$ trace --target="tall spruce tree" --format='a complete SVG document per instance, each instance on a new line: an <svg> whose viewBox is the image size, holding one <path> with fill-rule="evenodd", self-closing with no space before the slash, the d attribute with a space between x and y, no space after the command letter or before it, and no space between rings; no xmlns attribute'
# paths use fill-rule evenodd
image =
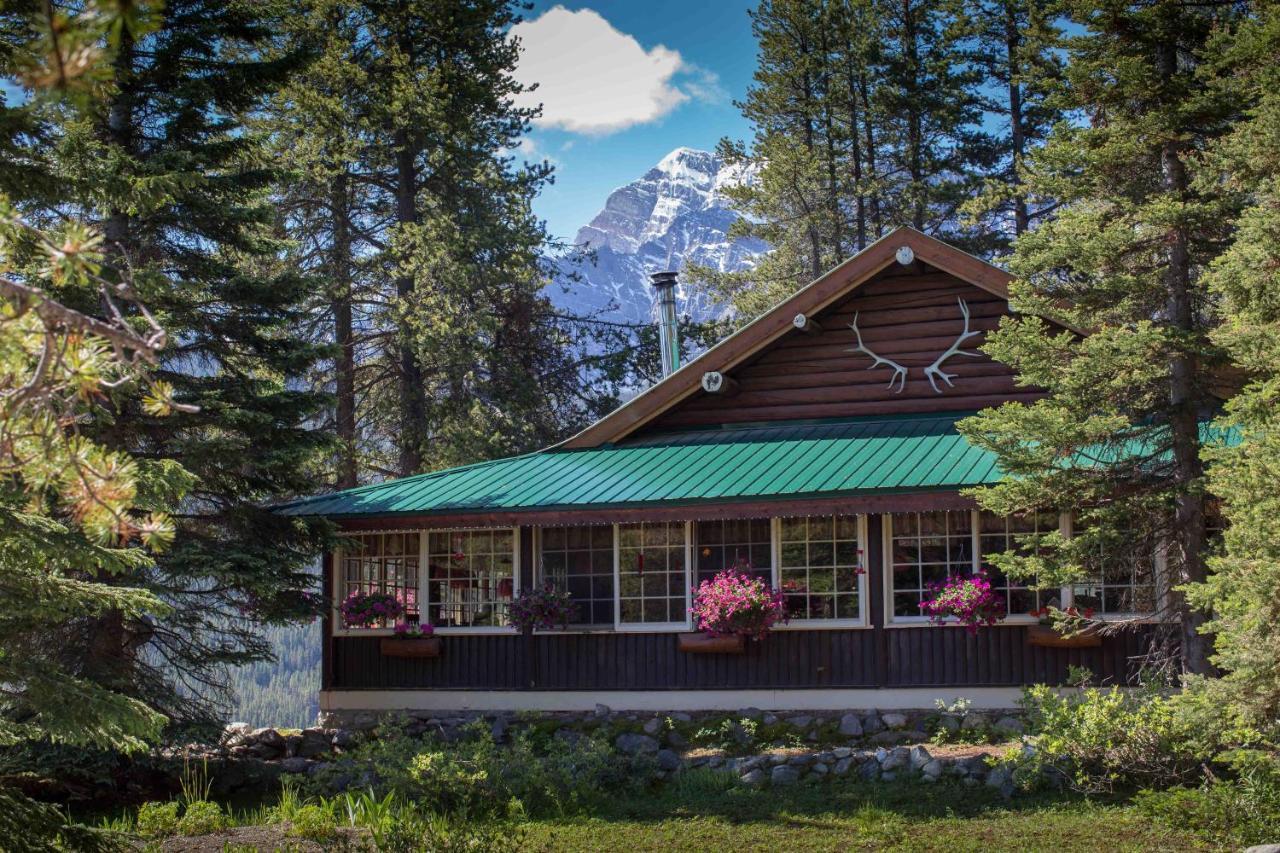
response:
<svg viewBox="0 0 1280 853"><path fill-rule="evenodd" d="M1247 117L1211 152L1209 167L1200 176L1212 192L1224 174L1230 189L1245 195L1246 205L1230 244L1205 273L1209 288L1221 299L1223 322L1214 336L1250 380L1229 405L1227 422L1240 432L1240 446L1216 449L1209 457L1209 490L1223 500L1225 553L1211 560L1213 571L1205 584L1192 585L1188 596L1213 618L1203 627L1214 636L1214 663L1224 671L1223 679L1200 682L1219 708L1231 712L1262 731L1273 730L1280 717L1280 5L1261 4L1239 32L1220 32L1210 51L1220 59L1213 69L1217 85L1235 89L1249 107Z"/></svg>
<svg viewBox="0 0 1280 853"><path fill-rule="evenodd" d="M984 347L990 355L1015 367L1024 383L1046 389L1049 396L1033 404L1009 403L961 423L969 440L995 452L1011 478L977 494L982 505L1001 514L1054 507L1077 511L1075 538L1048 537L1049 556L1003 560L1006 569L1049 587L1164 559L1171 584L1158 602L1134 600L1126 610L1157 606L1181 619L1181 661L1191 673L1209 670L1209 639L1199 632L1206 616L1186 603L1178 585L1206 578L1206 505L1200 422L1215 409L1213 380L1224 357L1212 337L1220 316L1202 274L1229 237L1235 199L1211 181L1196 183L1202 155L1221 138L1238 106L1232 94L1204 84L1208 45L1213 32L1232 25L1234 7L1158 2L1137 6L1079 1L1065 7L1083 33L1069 39L1063 106L1087 111L1088 124L1058 127L1027 170L1027 192L1061 201L1055 218L1018 238L1010 265L1017 277L1010 292L1021 314L1005 321ZM1167 541L1165 552L1122 559L1117 549L1140 539ZM1060 317L1088 335L1058 331L1036 316ZM1112 566L1100 555L1116 553Z"/></svg>
<svg viewBox="0 0 1280 853"><path fill-rule="evenodd" d="M106 611L66 644L80 656L86 673L105 673L178 723L213 721L226 697L225 668L270 655L256 623L305 618L314 613L312 562L321 545L323 526L284 519L265 506L274 498L310 491L309 462L327 447L328 435L311 427L326 400L302 384L319 351L295 334L306 295L306 280L272 263L283 247L273 235L269 193L278 173L243 120L296 64L295 57L278 55L272 42L280 26L268 6L246 2L171 0L158 11L153 29L137 37L126 29L113 59L113 79L103 106L85 118L63 112L50 115L53 166L65 194L57 214L73 213L102 227L108 274L131 277L134 289L175 342L154 372L188 408L164 419L130 398L111 399L95 410L89 429L103 444L145 460L176 462L192 474L196 484L177 512L174 546L153 566L120 576L120 582L149 589L172 607L139 638L119 611Z"/></svg>

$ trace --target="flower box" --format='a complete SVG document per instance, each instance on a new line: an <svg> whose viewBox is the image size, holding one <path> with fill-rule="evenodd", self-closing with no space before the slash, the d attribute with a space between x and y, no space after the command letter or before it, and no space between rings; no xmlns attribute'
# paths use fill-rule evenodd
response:
<svg viewBox="0 0 1280 853"><path fill-rule="evenodd" d="M678 635L678 646L680 651L688 653L709 654L742 654L745 650L745 637L741 635L711 636L704 633L683 633Z"/></svg>
<svg viewBox="0 0 1280 853"><path fill-rule="evenodd" d="M1050 625L1029 625L1027 629L1027 640L1030 645L1053 648L1093 648L1102 646L1102 636L1095 626L1090 626L1077 633L1069 635L1063 635Z"/></svg>
<svg viewBox="0 0 1280 853"><path fill-rule="evenodd" d="M441 639L436 637L415 637L411 638L397 637L383 637L380 643L380 651L383 656L407 658L432 658L440 656L442 648Z"/></svg>

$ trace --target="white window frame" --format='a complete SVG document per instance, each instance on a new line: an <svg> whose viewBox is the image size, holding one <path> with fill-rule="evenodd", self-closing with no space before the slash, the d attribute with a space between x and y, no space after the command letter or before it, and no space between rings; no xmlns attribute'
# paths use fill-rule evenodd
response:
<svg viewBox="0 0 1280 853"><path fill-rule="evenodd" d="M829 630L842 629L871 629L868 617L868 575L871 569L867 562L867 514L852 514L832 513L830 517L842 515L854 515L857 534L857 548L864 570L858 577L859 616L855 619L842 618L820 619L792 619L788 623L775 625L772 630L781 631ZM772 517L771 522L772 554L772 584L775 589L781 589L781 531L782 517Z"/></svg>
<svg viewBox="0 0 1280 853"><path fill-rule="evenodd" d="M685 579L684 586L683 608L685 619L681 622L651 623L644 622L622 623L621 618L620 535L621 523L614 523L613 528L614 570L614 630L618 632L637 633L655 633L691 630L692 618L690 612L692 597L692 521L684 521L684 547L685 551L684 568Z"/></svg>
<svg viewBox="0 0 1280 853"><path fill-rule="evenodd" d="M519 526L505 527L438 527L414 529L362 530L348 532L353 536L392 533L419 533L419 555L418 598L421 618L427 614L430 603L427 597L428 547L428 536L432 533L442 533L508 530L512 533L513 561L513 598L521 593L521 535ZM340 611L343 578L341 570L342 548L337 548L332 553L332 577L331 592L333 599L333 607L331 613L332 637L370 637L394 635L394 628L348 628L343 626ZM440 636L459 635L505 635L519 633L513 626L458 626L454 627L434 627L433 633Z"/></svg>
<svg viewBox="0 0 1280 853"><path fill-rule="evenodd" d="M1095 612L1092 618L1096 621L1107 622L1173 622L1175 618L1172 613L1163 621L1156 617L1161 610L1168 612L1170 589L1167 565L1168 542L1162 540L1156 544L1152 565L1154 592L1157 610L1152 612ZM1068 512L1061 515L1061 532L1064 537L1071 538L1074 534L1074 512ZM1070 584L1062 587L1062 599L1064 608L1075 606L1075 586L1084 584Z"/></svg>
<svg viewBox="0 0 1280 853"><path fill-rule="evenodd" d="M930 623L930 617L925 615L901 616L895 614L893 608L893 556L892 549L894 513L882 513L881 534L883 589L882 593L886 627L914 627ZM971 573L976 573L981 565L979 519L980 509L970 509ZM998 624L1017 625L1037 624L1038 620L1028 614L1003 616ZM1059 531L1065 536L1070 536L1070 513L1059 513ZM1059 587L1059 596L1064 608L1071 606L1071 591L1069 586ZM948 625L959 625L958 621L950 617L945 620Z"/></svg>
<svg viewBox="0 0 1280 853"><path fill-rule="evenodd" d="M579 527L606 527L611 530L612 542L613 614L613 621L609 622L570 624L567 628L535 629L534 634L592 634L609 633L615 630L617 620L619 593L617 588L618 576L618 540L616 524L599 525L591 524L549 524L533 528L532 551L533 556L532 579L534 588L538 588L546 581L542 551L543 533L544 527L562 528Z"/></svg>

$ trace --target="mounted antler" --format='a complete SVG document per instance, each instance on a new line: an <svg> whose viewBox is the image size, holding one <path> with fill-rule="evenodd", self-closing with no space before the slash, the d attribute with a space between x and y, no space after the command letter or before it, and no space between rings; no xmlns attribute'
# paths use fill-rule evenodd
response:
<svg viewBox="0 0 1280 853"><path fill-rule="evenodd" d="M897 362L879 355L864 345L857 323L859 313L855 313L854 319L850 326L857 339L857 347L846 350L852 352L861 352L873 358L873 363L865 369L871 370L880 365L891 366L895 372L889 382L887 388L892 389L896 381L899 387L896 393L901 393L905 386L908 369Z"/></svg>
<svg viewBox="0 0 1280 853"><path fill-rule="evenodd" d="M941 379L950 387L954 387L952 380L959 374L949 374L940 369L942 364L953 356L959 355L971 357L981 357L980 353L964 350L960 348L964 341L982 333L978 331L970 331L969 327L970 315L968 307L963 299L957 299L964 321L964 327L962 332L948 349L941 354L930 366L924 368L924 372L930 383L935 393L943 393L936 383L936 379Z"/></svg>

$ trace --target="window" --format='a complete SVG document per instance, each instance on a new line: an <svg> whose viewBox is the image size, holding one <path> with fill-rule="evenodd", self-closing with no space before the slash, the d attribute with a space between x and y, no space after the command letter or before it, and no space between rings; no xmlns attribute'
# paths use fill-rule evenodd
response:
<svg viewBox="0 0 1280 853"><path fill-rule="evenodd" d="M614 621L614 556L613 529L611 525L548 527L540 530L542 579L571 595L577 607L572 624L583 625L612 625Z"/></svg>
<svg viewBox="0 0 1280 853"><path fill-rule="evenodd" d="M953 575L968 575L974 571L972 512L965 510L895 514L886 518L890 542L888 550L892 577L892 615L897 619L922 616L919 603L928 593L928 584L941 582Z"/></svg>
<svg viewBox="0 0 1280 853"><path fill-rule="evenodd" d="M860 618L861 563L857 519L853 516L786 518L780 520L780 586L786 598L789 616L793 620L824 620L828 619L855 620Z"/></svg>
<svg viewBox="0 0 1280 853"><path fill-rule="evenodd" d="M994 591L1004 599L1008 616L1024 616L1045 606L1061 607L1061 591L1056 589L1040 590L1029 588L1026 580L1014 581L1004 575L986 561L985 555L1013 551L1025 557L1033 553L1018 541L1020 537L1029 534L1044 534L1058 530L1059 521L1056 513L1035 513L1006 517L983 511L978 513L979 545L979 557L982 565L986 569Z"/></svg>
<svg viewBox="0 0 1280 853"><path fill-rule="evenodd" d="M507 611L515 592L515 537L513 529L432 531L428 533L428 559L427 598L429 623L438 627L503 627L507 625Z"/></svg>
<svg viewBox="0 0 1280 853"><path fill-rule="evenodd" d="M727 568L750 569L750 573L773 585L772 524L770 519L707 520L696 523L695 529L696 567L695 587Z"/></svg>
<svg viewBox="0 0 1280 853"><path fill-rule="evenodd" d="M353 535L340 552L342 567L339 600L343 600L353 592L377 592L393 594L400 600L406 611L406 618L415 621L418 617L419 536L417 532L403 533L382 533ZM373 627L392 627L389 623Z"/></svg>
<svg viewBox="0 0 1280 853"><path fill-rule="evenodd" d="M1114 531L1090 533L1096 540L1090 549L1091 557L1085 561L1092 577L1082 583L1073 585L1071 604L1081 610L1091 609L1100 614L1141 614L1154 612L1157 608L1155 574L1157 544L1152 538ZM1081 528L1076 535L1086 535L1087 531Z"/></svg>
<svg viewBox="0 0 1280 853"><path fill-rule="evenodd" d="M686 558L686 525L682 522L618 524L618 548L619 624L641 625L687 624L688 594L689 585Z"/></svg>

